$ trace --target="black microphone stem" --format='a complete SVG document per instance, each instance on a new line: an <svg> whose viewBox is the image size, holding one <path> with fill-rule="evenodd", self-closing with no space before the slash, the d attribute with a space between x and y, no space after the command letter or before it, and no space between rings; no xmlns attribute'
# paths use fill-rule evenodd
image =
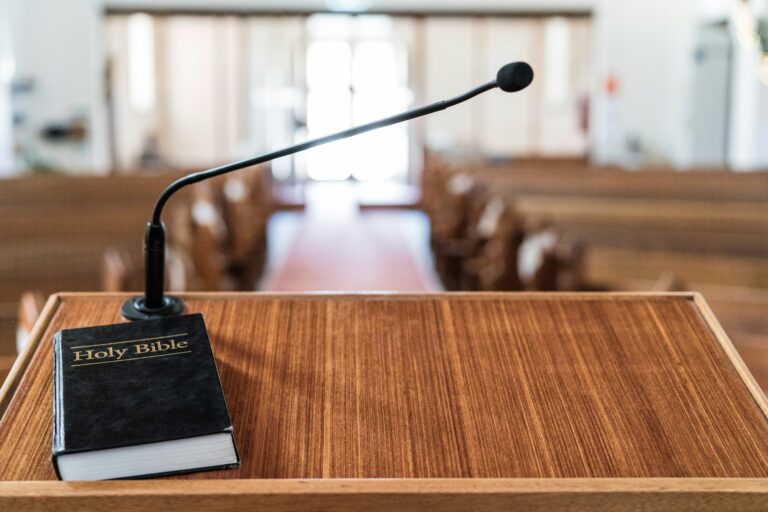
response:
<svg viewBox="0 0 768 512"><path fill-rule="evenodd" d="M290 155L321 145L440 111L470 99L482 93L498 87L507 92L515 92L523 89L529 85L533 79L533 71L524 61L505 65L499 70L495 80L475 88L463 94L389 117L301 143L263 155L191 174L174 181L161 194L155 204L151 219L147 226L145 238L145 292L143 296L131 298L123 304L122 313L125 318L133 320L149 319L181 314L184 309L183 301L177 297L164 295L165 237L164 228L161 220L163 208L172 195L183 187L214 177Z"/></svg>
<svg viewBox="0 0 768 512"><path fill-rule="evenodd" d="M165 233L161 220L163 208L172 195L184 187L217 176L232 172L287 156L321 145L440 111L469 99L498 86L496 81L492 81L453 98L441 101L369 123L347 129L340 132L317 138L266 154L191 174L174 181L160 195L154 207L151 222L147 225L144 248L145 256L145 293L143 303L139 306L145 310L160 313L165 310L169 314L180 314L179 306L164 297ZM133 318L129 312L124 311L125 315Z"/></svg>
<svg viewBox="0 0 768 512"><path fill-rule="evenodd" d="M453 98L437 102L376 121L351 128L332 134L307 141L263 155L228 164L191 174L175 181L164 190L155 204L152 217L152 224L160 224L163 207L171 196L180 189L186 186L210 178L228 173L290 155L324 144L416 118L446 109L498 86L496 81L492 81Z"/></svg>

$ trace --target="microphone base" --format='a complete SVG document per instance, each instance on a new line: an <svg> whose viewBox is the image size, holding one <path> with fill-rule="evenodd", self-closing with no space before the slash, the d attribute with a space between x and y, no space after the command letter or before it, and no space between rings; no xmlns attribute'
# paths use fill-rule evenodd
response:
<svg viewBox="0 0 768 512"><path fill-rule="evenodd" d="M180 298L173 296L165 295L163 298L163 306L156 308L150 308L146 307L143 296L139 296L133 297L124 302L121 309L121 313L124 318L131 321L156 319L168 317L177 316L184 312L185 306L183 302Z"/></svg>

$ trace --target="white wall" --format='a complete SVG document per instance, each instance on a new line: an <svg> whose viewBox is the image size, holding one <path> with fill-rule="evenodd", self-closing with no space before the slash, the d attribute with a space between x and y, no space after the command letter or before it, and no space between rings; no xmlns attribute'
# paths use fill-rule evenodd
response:
<svg viewBox="0 0 768 512"><path fill-rule="evenodd" d="M636 136L641 142L645 152L638 163L668 163L681 168L697 164L691 124L696 122L695 107L696 89L709 86L695 81L694 57L697 29L703 24L730 19L735 0L645 0L641 2L630 0L601 0L596 10L595 52L597 68L593 76L595 97L592 107L593 121L593 159L603 163L633 163L625 147L626 138ZM736 44L731 74L730 123L728 165L735 170L768 169L768 85L759 81L756 68L758 53L744 50ZM618 93L614 101L606 96L603 83L610 72L618 78ZM751 0L751 4L756 11L765 13L768 7L766 0Z"/></svg>
<svg viewBox="0 0 768 512"><path fill-rule="evenodd" d="M588 9L594 4L594 0L483 0L470 5L464 0L214 0L99 0L109 6L170 8L187 9L202 9L214 7L218 9L272 9L283 10L292 9L315 10L326 10L337 5L339 9L353 10L357 7L367 8L373 10L421 10L428 9L445 11L454 10L503 10L516 9L533 11L575 9Z"/></svg>
<svg viewBox="0 0 768 512"><path fill-rule="evenodd" d="M670 163L681 166L687 163L687 110L693 54L693 36L696 25L696 0L601 0L595 22L595 60L592 113L593 129L593 158L602 163L626 163L632 159L624 145L629 137L638 138L643 150L640 164L653 163ZM615 96L610 99L605 90L605 83L609 76L616 78L618 90Z"/></svg>
<svg viewBox="0 0 768 512"><path fill-rule="evenodd" d="M592 115L593 155L598 162L626 162L625 140L632 135L642 142L644 162L660 161L685 166L690 159L686 124L690 117L689 106L693 36L702 4L719 4L720 0L558 0L536 1L486 0L472 9L568 9L593 8L595 12L593 94ZM103 171L107 165L103 87L102 9L106 6L138 6L190 8L234 8L267 7L326 8L326 1L283 2L247 0L215 2L202 0L12 0L16 5L11 14L12 36L19 76L35 76L38 87L29 109L29 121L33 125L82 113L91 119L91 136L87 144L71 146L40 145L41 158L55 160L68 169ZM363 2L373 8L411 9L432 8L443 10L467 8L465 0L372 0ZM611 106L604 92L604 82L611 73L618 78L619 91ZM756 120L751 126L743 126L743 130L754 130L761 126ZM604 137L607 127L616 132L614 137ZM745 159L757 158L752 150ZM756 105L768 103L762 99Z"/></svg>
<svg viewBox="0 0 768 512"><path fill-rule="evenodd" d="M731 114L731 144L728 159L731 167L737 170L744 171L768 168L768 84L760 81L757 70L759 56L757 51L745 48L736 43L734 50ZM752 0L752 6L764 13L768 10L768 3L763 0Z"/></svg>
<svg viewBox="0 0 768 512"><path fill-rule="evenodd" d="M512 61L527 61L535 70L534 84L525 90L511 95L498 92L483 95L475 100L425 119L428 144L431 148L458 152L479 153L485 156L499 158L542 156L584 156L586 141L579 122L579 107L587 93L587 78L585 58L589 60L590 46L585 36L591 23L587 20L497 18L493 19L429 18L417 30L424 30L422 49L425 71L425 102L448 98L494 78L500 67ZM548 60L547 32L553 28L558 31L549 33L562 37L564 63ZM554 71L548 75L547 68L551 63Z"/></svg>
<svg viewBox="0 0 768 512"><path fill-rule="evenodd" d="M479 117L476 121L480 128L477 139L485 154L499 156L511 153L516 154L525 154L533 147L542 145L535 138L534 129L541 121L532 117L534 99L541 97L543 83L540 74L534 78L537 86L512 95L499 93L482 95L476 102L472 103L470 108L477 109ZM534 61L536 55L534 27L523 20L488 20L481 25L480 43L484 45L484 62L480 62L475 74L476 80L480 82L494 76L499 67L510 61L526 61L537 67Z"/></svg>
<svg viewBox="0 0 768 512"><path fill-rule="evenodd" d="M238 63L226 59L238 60L237 45L232 45L233 40L239 35L231 19L223 19L213 26L200 17L183 17L167 20L167 45L166 69L162 70L168 90L175 92L167 97L167 123L174 128L165 131L165 147L170 149L174 164L187 167L215 165L232 156L238 139L237 118L234 112L239 105L239 74L242 70ZM216 46L227 44L235 46L227 51ZM201 74L201 69L211 71Z"/></svg>
<svg viewBox="0 0 768 512"><path fill-rule="evenodd" d="M36 160L44 164L49 162L68 170L101 170L106 168L107 155L103 93L103 64L102 23L98 2L91 0L14 0L10 21L16 66L16 77L34 79L34 91L23 100L22 111L26 118L24 129L30 138L38 142L28 149ZM85 116L89 121L89 136L83 144L59 143L53 144L40 142L37 134L44 124L53 121L66 121L74 116Z"/></svg>
<svg viewBox="0 0 768 512"><path fill-rule="evenodd" d="M12 117L11 104L11 79L13 74L14 62L11 45L10 28L10 4L8 0L0 0L0 177L9 175L14 173L16 169L13 153Z"/></svg>
<svg viewBox="0 0 768 512"><path fill-rule="evenodd" d="M424 53L430 57L425 63L425 101L429 102L451 97L476 85L475 80L476 70L473 65L474 44L475 32L473 24L459 19L439 19L427 21L425 28L424 43L427 49ZM472 117L474 110L461 106L425 118L426 134L426 142L431 148L444 149L451 148L455 151L467 150L475 145L475 138L478 134L473 129L474 123ZM445 44L450 40L452 44Z"/></svg>
<svg viewBox="0 0 768 512"><path fill-rule="evenodd" d="M206 8L227 9L270 8L327 9L327 1L228 0L219 2L204 0L8 0L14 5L6 17L12 28L11 35L17 67L15 76L34 78L36 89L21 105L27 121L20 140L29 141L27 150L37 162L76 172L105 172L109 167L106 115L104 96L104 61L105 45L102 13L107 6L143 6L158 8L201 9ZM83 115L90 120L90 135L83 144L51 144L40 140L37 134L43 125L52 121L64 121L75 115ZM458 9L467 8L463 0L373 0L362 2L374 9ZM514 2L514 8L534 10L565 8L569 9L588 8L591 0L528 0ZM486 0L481 7L495 10L511 8L509 0Z"/></svg>

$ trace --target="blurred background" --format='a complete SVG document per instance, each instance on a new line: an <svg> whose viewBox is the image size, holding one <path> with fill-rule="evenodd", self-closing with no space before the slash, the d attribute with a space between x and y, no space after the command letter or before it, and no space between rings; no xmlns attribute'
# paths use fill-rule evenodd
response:
<svg viewBox="0 0 768 512"><path fill-rule="evenodd" d="M194 186L173 199L164 215L169 237L167 284L171 290L362 291L699 291L704 295L764 390L768 381L768 0L483 0L377 0L279 1L235 0L0 0L0 379L8 371L49 294L60 291L134 291L143 289L142 238L153 202L165 185L182 174L262 153L451 96L493 79L499 66L519 59L531 63L537 76L529 89L512 95L494 91L453 109Z"/></svg>

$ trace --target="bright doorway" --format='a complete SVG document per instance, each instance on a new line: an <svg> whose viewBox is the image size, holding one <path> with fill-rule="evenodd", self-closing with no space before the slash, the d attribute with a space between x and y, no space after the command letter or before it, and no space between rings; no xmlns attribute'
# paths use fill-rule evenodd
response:
<svg viewBox="0 0 768 512"><path fill-rule="evenodd" d="M394 34L391 17L383 16L314 15L307 18L308 40L306 54L306 110L307 136L311 139L406 110L412 102L413 94L408 85L408 54L406 45L398 41ZM404 180L408 176L409 158L409 133L407 124L400 124L312 150L307 153L305 161L307 175L313 180L321 181L353 179L362 181Z"/></svg>

